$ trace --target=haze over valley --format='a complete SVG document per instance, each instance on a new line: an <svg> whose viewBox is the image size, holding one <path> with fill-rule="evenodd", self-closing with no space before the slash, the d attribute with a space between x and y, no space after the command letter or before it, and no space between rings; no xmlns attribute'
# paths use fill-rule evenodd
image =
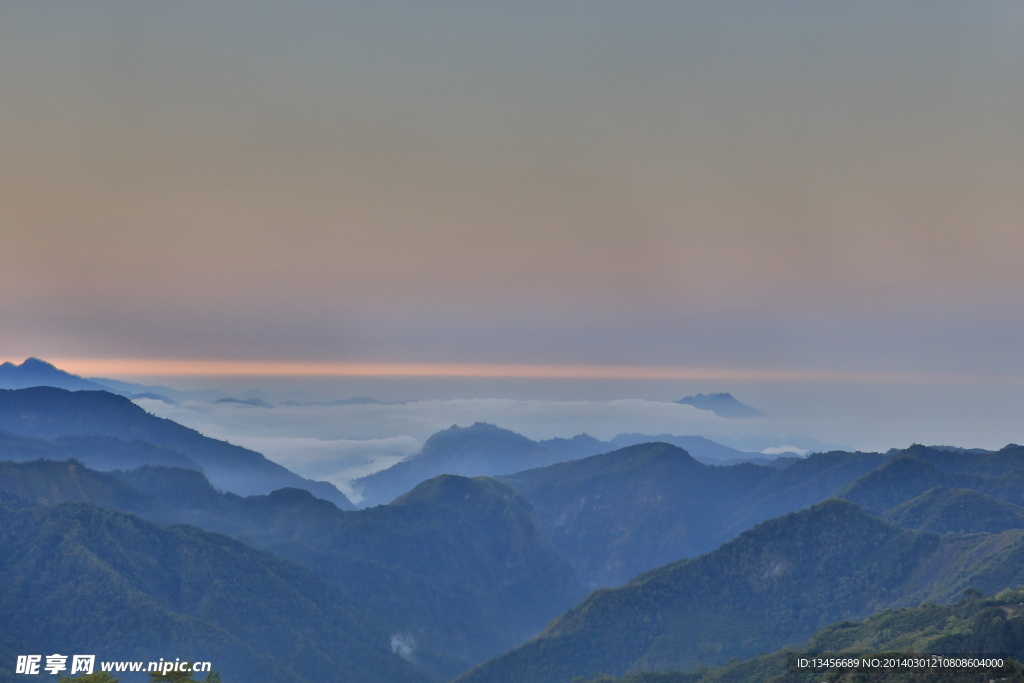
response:
<svg viewBox="0 0 1024 683"><path fill-rule="evenodd" d="M0 683L882 683L1024 683L1024 4L1016 0L957 2L750 3L559 0L543 3L379 2L14 2L0 5Z"/></svg>

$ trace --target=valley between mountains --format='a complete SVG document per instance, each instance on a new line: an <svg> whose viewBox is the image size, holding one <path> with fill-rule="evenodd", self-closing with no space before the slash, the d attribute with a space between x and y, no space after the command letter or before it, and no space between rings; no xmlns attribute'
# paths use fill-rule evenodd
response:
<svg viewBox="0 0 1024 683"><path fill-rule="evenodd" d="M191 657L213 660L225 683L342 681L498 683L569 683L576 680L753 681L783 675L777 650L810 647L877 649L927 647L976 648L990 641L1019 657L1024 654L1017 608L1002 610L1002 626L981 615L1011 603L1024 579L1024 448L1012 444L998 451L919 446L879 453L834 451L773 459L708 445L697 437L624 435L616 443L581 437L538 442L489 424L453 427L429 438L418 455L357 482L365 498L361 510L331 484L308 480L250 451L145 412L125 396L102 390L38 386L0 391L0 682L32 679L12 671L18 654L95 651L107 659Z"/></svg>

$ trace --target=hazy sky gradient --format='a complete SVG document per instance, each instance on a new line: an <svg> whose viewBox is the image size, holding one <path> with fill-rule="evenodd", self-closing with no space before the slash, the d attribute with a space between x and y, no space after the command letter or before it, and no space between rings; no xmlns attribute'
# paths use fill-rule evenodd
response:
<svg viewBox="0 0 1024 683"><path fill-rule="evenodd" d="M25 1L0 4L0 358L153 358L283 361L668 365L879 373L1024 374L1024 4L1017 2L704 2L337 3Z"/></svg>

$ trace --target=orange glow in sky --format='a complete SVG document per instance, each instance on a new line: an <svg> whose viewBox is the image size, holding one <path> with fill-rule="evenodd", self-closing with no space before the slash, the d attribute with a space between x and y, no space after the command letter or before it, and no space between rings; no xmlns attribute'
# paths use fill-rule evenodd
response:
<svg viewBox="0 0 1024 683"><path fill-rule="evenodd" d="M250 361L153 359L85 359L59 358L52 361L58 367L83 376L139 377L148 376L325 377L485 378L564 379L780 381L785 382L919 383L973 381L1020 384L1024 378L1016 376L987 376L917 373L896 373L840 370L731 368L627 365L587 365L452 363Z"/></svg>

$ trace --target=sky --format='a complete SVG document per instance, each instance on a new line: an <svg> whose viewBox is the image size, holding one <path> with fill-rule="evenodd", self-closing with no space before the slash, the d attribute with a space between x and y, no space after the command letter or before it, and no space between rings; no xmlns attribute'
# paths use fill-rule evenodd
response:
<svg viewBox="0 0 1024 683"><path fill-rule="evenodd" d="M937 423L959 414L982 418L1024 401L1024 6L1019 2L507 2L111 2L67 3L27 0L0 3L0 360L55 359L71 371L139 379L227 374L257 378L272 364L304 364L310 379L343 366L365 368L342 376L460 376L452 367L487 368L471 386L474 397L508 394L507 377L594 378L559 391L568 397L649 398L738 387L784 408L856 405L866 385L925 407L942 404Z"/></svg>

